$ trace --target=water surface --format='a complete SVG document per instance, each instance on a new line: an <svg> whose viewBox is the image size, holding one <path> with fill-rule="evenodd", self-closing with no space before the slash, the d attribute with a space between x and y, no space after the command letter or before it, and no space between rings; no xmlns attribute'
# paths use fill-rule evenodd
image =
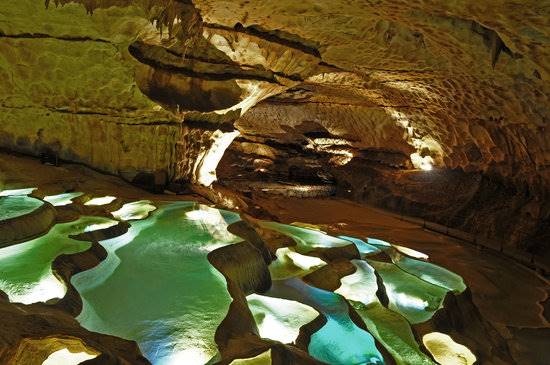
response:
<svg viewBox="0 0 550 365"><path fill-rule="evenodd" d="M14 218L22 216L30 213L34 211L40 207L44 204L41 200L26 196L20 195L22 196L12 196L0 197L0 221Z"/></svg>
<svg viewBox="0 0 550 365"><path fill-rule="evenodd" d="M55 258L63 254L71 254L87 250L92 245L88 242L78 241L70 238L71 235L77 235L86 231L91 227L111 222L112 220L100 217L82 217L75 221L56 225L46 234L38 238L19 244L0 249L0 289L8 294L10 301L28 304L38 302L43 302L57 298L62 298L65 294L66 288L64 283L54 276L51 265Z"/></svg>
<svg viewBox="0 0 550 365"><path fill-rule="evenodd" d="M231 298L227 290L225 278L207 261L207 254L215 249L242 240L227 231L227 225L240 219L238 214L205 207L192 202L176 202L163 205L145 220L133 222L129 231L121 236L100 242L109 253L108 258L95 268L74 276L72 282L83 298L83 311L76 319L87 329L136 341L144 354L153 364L204 364L217 355L217 348L214 339L216 329L227 313Z"/></svg>

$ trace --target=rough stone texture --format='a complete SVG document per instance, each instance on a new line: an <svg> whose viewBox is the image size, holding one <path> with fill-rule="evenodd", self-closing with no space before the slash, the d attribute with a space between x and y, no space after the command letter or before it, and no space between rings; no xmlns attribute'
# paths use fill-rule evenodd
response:
<svg viewBox="0 0 550 365"><path fill-rule="evenodd" d="M500 174L531 181L549 179L549 134L546 126L548 118L548 64L544 45L548 40L545 21L548 17L548 9L535 2L471 2L399 1L385 2L335 1L319 3L314 1L287 2L198 0L196 4L205 22L231 27L238 23L273 33L282 30L295 41L302 42L317 49L324 63L335 66L339 71L311 78L295 90L303 93L303 86L326 81L349 87L350 83L362 94L363 104L370 103L381 115L385 112L388 125L395 124L397 129L406 129L405 141L420 151L432 155L440 166L479 170L495 169ZM355 119L354 129L368 130L372 117L347 117L347 105L340 112L340 121ZM306 96L299 99L304 115L310 114L309 98L316 103L315 96ZM337 100L325 98L323 102L334 108ZM354 77L342 77L341 71L353 72ZM301 120L289 114L290 124ZM256 121L261 125L264 120L260 117ZM345 99L348 105L356 100ZM348 127L346 131L352 134L354 130Z"/></svg>
<svg viewBox="0 0 550 365"><path fill-rule="evenodd" d="M545 365L548 357L548 283L527 269L509 260L458 242L378 210L341 199L304 199L256 195L246 202L257 204L256 208L271 212L276 216L261 218L286 222L314 222L319 224L318 228L332 235L344 234L359 237L375 237L395 243L401 243L429 255L430 261L459 273L471 289L471 295L448 299L446 307L435 320L423 327L416 327L417 334L436 329L451 333L456 340L471 347L483 364L515 363L529 365ZM243 296L250 291L262 291L269 282L265 265L273 259L278 248L297 244L290 237L259 227L256 219L242 213L243 221L230 225L229 231L242 237L246 241L211 252L209 259L228 280L228 288L234 300L216 335L216 341L223 356L221 364L230 363L232 359L253 356L271 347L273 354L273 364L319 364L304 352L311 335L325 323L322 316L302 328L296 346L279 344L259 338L252 316ZM89 364L146 364L135 343L83 330L72 317L78 313L81 303L71 285L64 299L54 304L19 305L7 302L7 296L0 292L0 363L41 363L48 354L62 347L102 353ZM68 164L58 167L43 165L33 159L0 154L0 186L15 188L36 185L36 196L52 195L68 189L86 192L86 198L116 192L117 198L110 206L89 207L82 205L85 200L78 199L68 207L56 207L58 219L69 220L81 215L110 216L110 211L117 209L125 202L140 199L165 200L194 199L198 197L167 195L160 197L142 191L112 176L106 176L78 165ZM346 261L359 255L354 245L339 248L317 249L312 253L331 263L329 269L307 276L308 281L318 287L337 287L339 278L350 273L351 266ZM88 269L106 257L106 251L94 241L90 250L74 255L62 255L54 261L53 270L66 282L77 272ZM124 224L76 237L87 240L107 239L124 233L128 226ZM361 323L354 311L350 309L352 320ZM512 356L512 360L504 362L495 360ZM227 198L230 192L222 191L219 196ZM250 207L241 206L240 211L251 211ZM381 253L375 260L383 260Z"/></svg>
<svg viewBox="0 0 550 365"><path fill-rule="evenodd" d="M76 4L45 8L43 2L31 0L3 3L0 15L0 79L2 86L0 94L0 146L33 155L54 154L65 160L80 162L107 172L118 174L130 180L140 173L156 173L161 170L171 179L177 179L177 163L193 165L194 161L176 161L176 145L183 137L182 122L187 111L195 111L189 118L200 121L229 123L260 100L298 84L290 78L313 70L318 66L299 51L289 54L286 48L263 40L257 41L261 47L273 47L264 54L269 61L283 58L284 67L272 61L274 70L269 69L269 65L241 65L203 39L193 49L161 32L150 23L146 7L121 2L110 8L108 3L90 15L83 6ZM212 39L231 39L233 30L212 30ZM251 45L250 36L243 34L238 41Z"/></svg>
<svg viewBox="0 0 550 365"><path fill-rule="evenodd" d="M12 109L31 106L73 113L102 113L140 117L140 124L179 119L157 108L139 89L164 106L206 111L209 105L221 109L235 105L256 92L239 86L239 79L254 79L252 89L257 91L259 80L282 86L248 102L245 109L269 95L294 86L286 95L264 102L236 125L259 134L265 124L272 126L264 132L279 130L281 121L292 126L308 121L320 124L319 130L347 139L361 147L385 149L409 154L411 150L431 156L439 166L477 171L493 170L499 174L533 182L548 181L550 140L547 130L548 74L545 25L548 9L537 4L486 2L482 4L393 1L389 3L349 1L288 3L284 2L202 0L194 2L205 23L203 30L204 42L188 53L191 58L181 61L182 47L160 39L158 32L147 20L148 14L138 6L111 2L124 7L98 8L90 18L83 7L73 4L47 10L30 1L3 5L2 45L4 58L3 80L12 94L3 98L3 107ZM147 169L156 170L133 150L132 157ZM17 127L5 125L13 148ZM150 65L145 70L141 64L134 80L134 67L141 62ZM142 58L128 52L129 45L138 50ZM156 159L159 165L168 165L161 153ZM30 119L43 124L30 108ZM113 166L98 165L103 169L116 172ZM110 118L95 115L89 118L102 120ZM225 80L209 80L214 76Z"/></svg>
<svg viewBox="0 0 550 365"><path fill-rule="evenodd" d="M175 119L139 91L134 80L134 66L139 63L127 52L128 44L138 37L157 33L138 8L113 8L97 11L92 19L83 7L75 4L46 10L41 1L9 1L2 4L0 15L0 78L2 85L0 96L0 138L2 146L31 154L54 153L63 159L81 162L108 172L133 176L136 170L154 170L168 166L175 141L176 127L171 125Z"/></svg>
<svg viewBox="0 0 550 365"><path fill-rule="evenodd" d="M238 143L258 143L279 151L268 156L248 153L251 170L264 180L276 179L332 181L362 200L400 209L381 200L410 200L417 183L401 178L399 184L368 176L361 180L331 170L356 158L402 170L421 165L419 160L432 162L436 167L475 174L492 182L461 201L462 210L423 204L408 210L428 217L441 213L440 220L455 221L457 226L495 236L493 224L503 204L489 199L481 214L475 200L484 192L513 202L502 225L513 227L499 236L524 246L548 236L550 165L549 99L550 79L548 21L550 8L540 1L467 1L403 0L381 1L340 0L328 1L195 0L191 2L171 0L56 0L46 9L40 0L7 0L0 7L0 146L34 155L52 154L139 182L153 175L156 187L173 180L196 180L198 161L212 145L210 136L218 129L228 133L236 127L243 137ZM437 198L441 184L426 186L425 202ZM317 164L295 169L295 161L306 162L310 158L319 159ZM387 199L371 192L383 190L390 183L392 196ZM329 165L331 174L317 174ZM239 175L237 167L225 171ZM515 212L521 212L519 221L514 220ZM363 194L368 181L370 194ZM519 230L526 239L517 239ZM465 220L487 223L469 224Z"/></svg>
<svg viewBox="0 0 550 365"><path fill-rule="evenodd" d="M483 2L387 1L276 2L199 0L196 4L205 22L229 27L238 26L298 44L313 51L328 68L280 94L261 102L235 123L243 138L273 146L277 143L299 147L297 154L308 155L312 150L336 155L335 166L343 165L341 154L362 158L344 173L335 173L340 190L359 200L430 218L481 235L537 251L545 257L548 250L543 243L548 238L548 188L550 181L550 135L547 124L550 115L548 107L549 83L547 20L549 9L534 1ZM459 170L449 173L449 178L458 174L459 180L475 175L470 192L451 198L449 192L460 188L456 182L427 176L416 181L396 170L380 174L370 169L372 160L394 167L406 167L396 155L407 157L413 153L431 158L438 168ZM270 170L278 169L278 162L285 158L270 158Z"/></svg>

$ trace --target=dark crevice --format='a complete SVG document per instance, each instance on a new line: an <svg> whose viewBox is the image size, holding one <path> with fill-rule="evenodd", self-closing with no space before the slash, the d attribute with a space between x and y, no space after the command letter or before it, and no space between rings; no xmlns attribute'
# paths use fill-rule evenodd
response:
<svg viewBox="0 0 550 365"><path fill-rule="evenodd" d="M50 108L43 106L51 113L55 113L77 115L107 116L113 118L118 118L127 119L128 117L124 115L116 115L105 112L81 111L72 111L64 109L60 109ZM119 125L139 126L148 125L154 126L163 125L167 125L180 126L182 123L175 121L161 121L142 123L132 123L114 122L110 121L109 123ZM41 109L34 106L19 107L15 107L0 105L1 108L18 109Z"/></svg>
<svg viewBox="0 0 550 365"><path fill-rule="evenodd" d="M502 51L507 54L513 58L522 57L513 53L506 45L502 39L497 32L489 28L488 28L473 20L471 22L471 30L482 37L485 45L490 49L491 55L491 59L492 67L494 68Z"/></svg>
<svg viewBox="0 0 550 365"><path fill-rule="evenodd" d="M204 23L204 27L212 29L220 29L228 31L234 31L250 35L291 48L316 57L321 58L320 52L317 49L300 42L294 39L283 38L271 31L261 30L257 27L254 26L246 27L239 23L238 23L232 28L221 25L209 23ZM296 37L293 34L292 37Z"/></svg>
<svg viewBox="0 0 550 365"><path fill-rule="evenodd" d="M19 110L28 109L42 109L42 108L46 109L50 112L55 113L59 113L81 115L96 115L109 116L115 118L126 118L126 115L112 114L115 113L120 113L120 109L118 109L112 113L108 112L92 111L86 111L82 110L72 111L67 109L63 109L45 106L45 105L38 106L34 105L18 106L13 106L2 104L0 104L0 108L13 109L21 109ZM134 109L122 109L128 112L134 111Z"/></svg>
<svg viewBox="0 0 550 365"><path fill-rule="evenodd" d="M252 75L244 73L210 73L198 72L188 68L172 65L165 64L146 55L141 48L134 44L129 46L129 53L137 60L142 63L150 66L154 68L163 70L193 78L199 78L204 80L221 81L233 81L236 79L243 79L260 81L264 81L272 83L278 83L274 77L267 77L259 75Z"/></svg>
<svg viewBox="0 0 550 365"><path fill-rule="evenodd" d="M164 49L169 53L175 56L184 58L188 60L196 61L206 63L218 65L224 65L243 68L242 71L247 73L247 69L254 70L260 72L267 72L273 75L289 79L293 81L298 81L302 82L305 80L299 75L290 75L275 71L271 70L267 70L263 68L259 69L258 66L251 65L245 64L239 64L231 61L223 60L215 60L208 58L195 55L188 54L184 54L170 49ZM276 80L271 77L270 80Z"/></svg>
<svg viewBox="0 0 550 365"><path fill-rule="evenodd" d="M417 109L423 109L425 108L420 106L400 105L371 104L373 103L367 104L347 103L339 102L317 101L294 99L281 99L273 96L278 99L267 98L263 103L275 105L296 104L318 104L337 105L353 107L378 108L384 108Z"/></svg>
<svg viewBox="0 0 550 365"><path fill-rule="evenodd" d="M112 44L109 40L99 39L81 36L80 37L64 36L54 36L46 34L40 33L29 33L11 34L7 34L0 31L0 38L26 39L53 39L72 42L95 42Z"/></svg>

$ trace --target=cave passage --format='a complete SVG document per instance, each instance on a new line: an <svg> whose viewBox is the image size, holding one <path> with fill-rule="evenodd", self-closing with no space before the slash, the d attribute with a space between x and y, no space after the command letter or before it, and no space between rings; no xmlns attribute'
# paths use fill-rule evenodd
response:
<svg viewBox="0 0 550 365"><path fill-rule="evenodd" d="M0 0L0 365L550 365L550 9L549 0L462 1L267 0Z"/></svg>

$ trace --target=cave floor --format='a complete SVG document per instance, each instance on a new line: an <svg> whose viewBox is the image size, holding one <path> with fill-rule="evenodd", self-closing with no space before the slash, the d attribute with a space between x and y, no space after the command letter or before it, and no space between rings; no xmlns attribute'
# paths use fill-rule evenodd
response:
<svg viewBox="0 0 550 365"><path fill-rule="evenodd" d="M360 237L372 237L409 247L429 255L430 261L461 275L472 292L474 302L484 318L488 319L509 342L510 351L518 364L548 364L550 357L550 322L549 304L550 286L547 280L508 258L497 255L491 252L480 250L471 245L441 234L424 229L418 225L402 220L398 216L380 209L337 198L324 198L306 199L257 195L253 199L266 210L277 217L283 223L299 222L316 224L330 232Z"/></svg>
<svg viewBox="0 0 550 365"><path fill-rule="evenodd" d="M415 249L429 255L431 262L442 266L462 276L471 290L474 302L484 318L490 321L504 338L508 339L509 350L518 364L549 364L550 348L546 345L550 342L549 283L530 270L507 258L499 256L440 234L426 230L420 226L402 220L397 216L385 211L337 198L303 199L254 194L253 201L284 223L301 222L319 225L330 233L376 238ZM205 199L197 195L157 195L146 192L122 181L116 177L102 174L79 165L69 164L58 167L42 165L36 159L0 153L0 183L9 184L17 182L21 186L40 186L40 193L45 195L69 190L90 192L98 196L113 195L123 199L180 200L193 200L204 203L208 203Z"/></svg>

